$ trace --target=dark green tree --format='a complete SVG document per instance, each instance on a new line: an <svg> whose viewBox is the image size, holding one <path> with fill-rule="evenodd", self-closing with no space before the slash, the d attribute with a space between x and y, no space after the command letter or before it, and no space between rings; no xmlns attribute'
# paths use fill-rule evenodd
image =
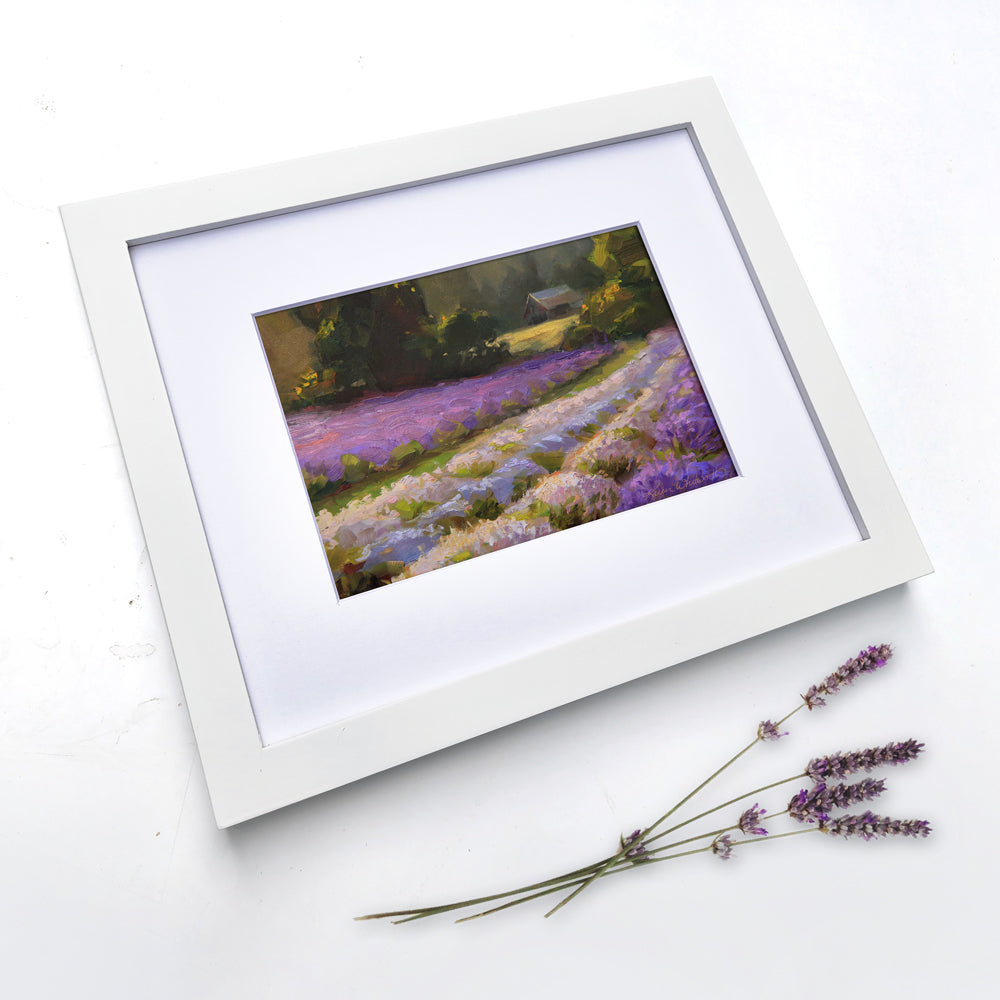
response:
<svg viewBox="0 0 1000 1000"><path fill-rule="evenodd" d="M421 383L426 377L434 350L435 332L421 293L414 283L397 283L389 286L350 294L324 304L316 335L316 349L322 369L322 382L331 384L331 393L334 398L356 395L367 390L389 390Z"/></svg>
<svg viewBox="0 0 1000 1000"><path fill-rule="evenodd" d="M480 374L493 370L510 356L505 346L494 343L499 327L497 320L485 311L472 312L460 307L456 312L442 321L439 326L439 330L442 352L438 368L439 376L445 378Z"/></svg>

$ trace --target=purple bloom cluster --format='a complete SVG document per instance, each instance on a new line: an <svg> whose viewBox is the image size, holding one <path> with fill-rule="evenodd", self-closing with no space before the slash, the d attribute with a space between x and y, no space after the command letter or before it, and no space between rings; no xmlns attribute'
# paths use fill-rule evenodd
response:
<svg viewBox="0 0 1000 1000"><path fill-rule="evenodd" d="M839 817L833 820L820 820L818 828L823 833L849 838L857 836L866 841L879 837L894 836L917 837L927 837L932 829L926 820L896 820L876 815L869 811L861 815Z"/></svg>
<svg viewBox="0 0 1000 1000"><path fill-rule="evenodd" d="M887 765L894 766L915 759L924 748L924 744L912 739L906 741L888 744L883 747L829 755L811 760L804 771L807 776L816 783L829 780L842 778L861 771L870 771L876 768Z"/></svg>
<svg viewBox="0 0 1000 1000"><path fill-rule="evenodd" d="M885 790L885 780L865 779L855 784L841 784L830 787L821 782L810 789L801 789L789 802L788 811L790 816L798 821L811 823L828 820L830 812L836 809L847 808L860 802L875 798Z"/></svg>
<svg viewBox="0 0 1000 1000"><path fill-rule="evenodd" d="M877 646L870 646L860 652L817 685L813 686L802 696L809 710L826 704L824 696L833 695L843 686L852 684L855 679L863 674L873 672L883 666L892 655L892 651L889 645L884 644Z"/></svg>
<svg viewBox="0 0 1000 1000"><path fill-rule="evenodd" d="M653 428L659 450L669 449L675 454L690 453L700 455L713 454L723 450L724 446L719 429L689 358L685 357L677 363L675 379L669 392L664 400L663 414Z"/></svg>
<svg viewBox="0 0 1000 1000"><path fill-rule="evenodd" d="M737 476L736 469L726 450L719 428L691 362L685 353L678 359L670 387L658 406L660 415L649 429L652 440L651 449L657 459L647 463L624 484L618 510L624 511ZM677 342L676 346L682 350L684 346Z"/></svg>
<svg viewBox="0 0 1000 1000"><path fill-rule="evenodd" d="M760 722L757 733L758 738L762 741L772 741L777 740L784 736L788 735L788 731L779 731L776 724L770 720Z"/></svg>
<svg viewBox="0 0 1000 1000"><path fill-rule="evenodd" d="M737 825L744 835L767 836L769 832L760 825L762 817L766 810L761 808L756 802L754 806L744 811L741 815Z"/></svg>
<svg viewBox="0 0 1000 1000"><path fill-rule="evenodd" d="M712 853L724 860L730 859L733 847L731 839L728 835L723 835L715 839L711 846Z"/></svg>

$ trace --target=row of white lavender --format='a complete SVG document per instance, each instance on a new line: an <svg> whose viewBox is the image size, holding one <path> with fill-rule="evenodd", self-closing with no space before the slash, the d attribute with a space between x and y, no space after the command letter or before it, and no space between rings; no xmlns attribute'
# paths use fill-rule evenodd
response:
<svg viewBox="0 0 1000 1000"><path fill-rule="evenodd" d="M911 761L922 752L924 745L912 739L854 752L836 753L812 759L801 772L754 789L662 830L663 825L684 805L757 744L778 739L788 734L780 728L803 707L811 711L826 704L825 699L862 676L881 668L893 654L889 645L869 646L803 695L801 704L778 721L762 721L753 740L649 826L620 838L618 852L585 867L511 890L445 904L370 914L356 918L362 920L390 918L395 924L491 903L502 902L458 919L461 923L565 890L570 892L544 916L550 916L601 877L705 852L727 860L738 846L810 833L866 840L892 836L927 837L932 829L926 820L897 820L874 814L869 810L855 814L830 814L876 798L885 790L885 780L867 778L850 784L839 780L849 776ZM770 834L762 825L765 810L756 803L743 811L734 824L656 846L652 846L687 826L775 787L806 778L813 786L800 789L781 812L772 814L768 821L786 814L800 825L785 833Z"/></svg>

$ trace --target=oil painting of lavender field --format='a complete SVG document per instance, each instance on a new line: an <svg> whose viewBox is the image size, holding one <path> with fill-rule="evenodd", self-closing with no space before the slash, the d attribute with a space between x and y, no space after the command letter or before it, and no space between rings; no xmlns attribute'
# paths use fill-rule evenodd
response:
<svg viewBox="0 0 1000 1000"><path fill-rule="evenodd" d="M737 473L672 315L638 228L634 226L257 316L256 321L338 592L342 598L731 478Z"/></svg>

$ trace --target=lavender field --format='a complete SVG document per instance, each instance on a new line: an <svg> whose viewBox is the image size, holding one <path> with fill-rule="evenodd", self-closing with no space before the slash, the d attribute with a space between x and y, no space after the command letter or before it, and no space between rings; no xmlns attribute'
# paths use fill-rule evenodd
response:
<svg viewBox="0 0 1000 1000"><path fill-rule="evenodd" d="M293 444L314 500L317 524L340 595L345 597L731 478L737 474L676 328L662 328L642 340L618 341L612 346L553 352L512 363L490 374L363 398L338 407L313 407L287 416Z"/></svg>
<svg viewBox="0 0 1000 1000"><path fill-rule="evenodd" d="M634 224L259 314L256 323L338 591L345 598L527 541L630 510L733 477L737 474L688 356L640 226Z"/></svg>
<svg viewBox="0 0 1000 1000"><path fill-rule="evenodd" d="M459 442L476 430L495 422L501 415L522 409L543 394L575 378L601 361L607 353L607 348L558 352L533 358L492 373L463 380L368 397L342 407L320 409L290 414L287 421L295 450L307 482L322 480L332 483L357 481L372 471L390 468L427 451Z"/></svg>

